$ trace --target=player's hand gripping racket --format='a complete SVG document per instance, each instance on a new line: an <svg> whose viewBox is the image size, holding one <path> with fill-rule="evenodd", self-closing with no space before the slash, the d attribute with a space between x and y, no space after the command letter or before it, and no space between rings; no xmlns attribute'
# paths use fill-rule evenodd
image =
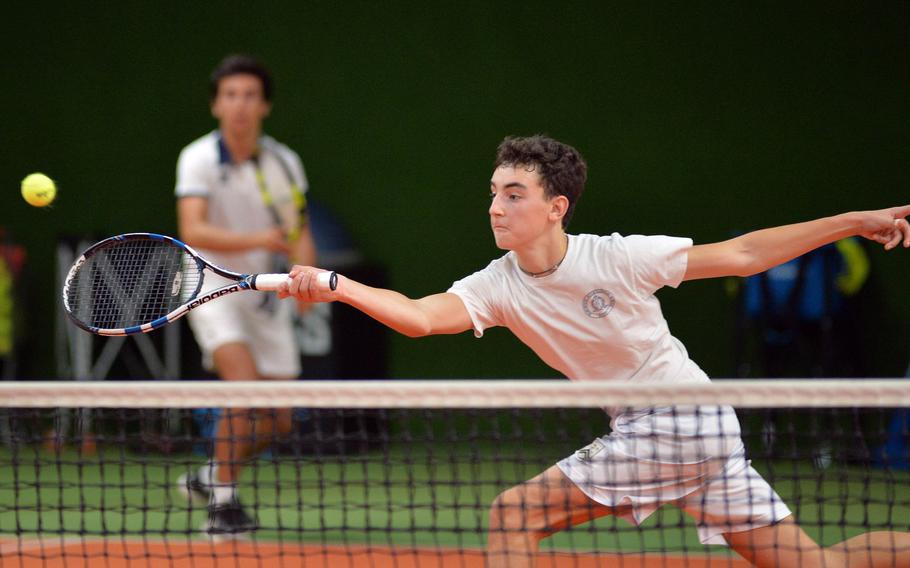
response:
<svg viewBox="0 0 910 568"><path fill-rule="evenodd" d="M131 233L111 237L93 245L77 259L66 277L63 289L63 304L68 315L81 328L98 335L117 336L149 332L176 320L195 308L224 296L244 290L274 291L290 279L287 274L240 274L212 264L183 242L167 236L150 233ZM206 270L228 279L231 283L200 295ZM336 272L321 272L317 277L318 285L334 291L337 285Z"/></svg>

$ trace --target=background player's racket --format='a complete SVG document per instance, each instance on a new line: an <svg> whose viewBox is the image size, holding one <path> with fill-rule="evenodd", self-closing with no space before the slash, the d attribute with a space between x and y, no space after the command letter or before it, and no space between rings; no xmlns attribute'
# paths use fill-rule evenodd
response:
<svg viewBox="0 0 910 568"><path fill-rule="evenodd" d="M183 242L167 236L150 233L129 233L108 238L90 247L77 259L66 277L63 289L63 301L66 312L78 326L97 335L118 336L148 332L161 327L181 317L194 308L232 293L247 290L273 291L289 279L288 274L240 274L212 264ZM200 295L206 271L231 279L231 283ZM317 284L335 291L338 276L333 272L319 273Z"/></svg>

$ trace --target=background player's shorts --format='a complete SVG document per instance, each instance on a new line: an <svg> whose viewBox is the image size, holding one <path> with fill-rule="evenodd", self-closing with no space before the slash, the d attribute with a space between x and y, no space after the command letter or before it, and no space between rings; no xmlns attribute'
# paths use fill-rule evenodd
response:
<svg viewBox="0 0 910 568"><path fill-rule="evenodd" d="M297 379L301 371L299 348L292 322L293 313L296 308L296 301L292 299L280 300L273 294L250 292L241 292L222 297L191 311L187 316L191 328L203 355L203 365L213 371L212 353L219 347L227 343L242 342L249 347L260 375L269 378ZM211 276L206 274L206 285ZM269 302L265 307L263 301Z"/></svg>
<svg viewBox="0 0 910 568"><path fill-rule="evenodd" d="M616 419L612 434L598 439L557 464L563 473L594 501L617 509L617 516L638 525L664 504L672 504L681 508L695 520L701 543L725 545L724 533L740 532L774 524L790 515L790 509L745 458L745 451L739 433L739 423L732 408L713 406L683 409L654 409L633 413L633 417L626 416L618 428Z"/></svg>

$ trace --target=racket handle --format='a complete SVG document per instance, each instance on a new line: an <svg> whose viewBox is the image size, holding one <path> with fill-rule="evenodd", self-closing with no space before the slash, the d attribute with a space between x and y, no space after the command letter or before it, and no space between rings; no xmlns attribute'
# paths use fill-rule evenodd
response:
<svg viewBox="0 0 910 568"><path fill-rule="evenodd" d="M277 291L281 284L292 282L287 274L257 274L252 277L251 286L254 290L265 291ZM333 271L328 272L322 272L317 275L317 284L324 289L336 290L337 286L337 273Z"/></svg>
<svg viewBox="0 0 910 568"><path fill-rule="evenodd" d="M287 274L271 274L266 273L262 274L254 274L251 283L252 289L262 291L277 291L282 283L286 283L290 284L291 280Z"/></svg>
<svg viewBox="0 0 910 568"><path fill-rule="evenodd" d="M330 289L331 291L335 291L337 287L337 274L334 270L329 272L322 272L317 275L317 284L321 287Z"/></svg>

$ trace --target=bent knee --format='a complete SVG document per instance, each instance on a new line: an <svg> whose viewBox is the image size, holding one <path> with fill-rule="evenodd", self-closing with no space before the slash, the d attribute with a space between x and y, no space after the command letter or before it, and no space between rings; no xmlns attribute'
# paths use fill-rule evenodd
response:
<svg viewBox="0 0 910 568"><path fill-rule="evenodd" d="M504 491L497 496L492 503L490 509L490 527L501 527L517 528L523 525L526 516L527 500L526 492L522 490L521 486L517 486Z"/></svg>
<svg viewBox="0 0 910 568"><path fill-rule="evenodd" d="M494 500L490 508L490 528L494 530L511 530L544 534L549 534L549 527L555 521L552 517L554 512L541 503L535 502L529 498L528 492L522 484L500 493Z"/></svg>

